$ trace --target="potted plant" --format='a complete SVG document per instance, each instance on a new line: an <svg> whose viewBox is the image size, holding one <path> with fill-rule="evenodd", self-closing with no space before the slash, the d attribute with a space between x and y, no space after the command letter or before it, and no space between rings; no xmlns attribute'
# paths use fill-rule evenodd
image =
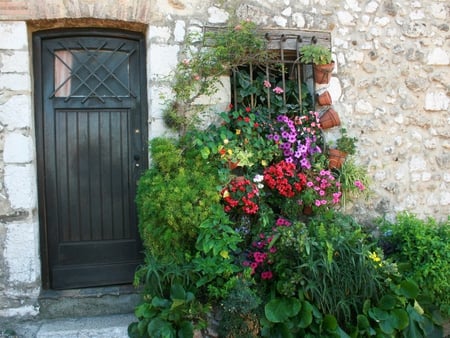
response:
<svg viewBox="0 0 450 338"><path fill-rule="evenodd" d="M316 83L321 84L328 84L331 78L331 74L334 68L334 62L332 58L331 50L327 47L321 45L313 44L305 45L300 48L301 58L301 63L312 63L314 70L314 78Z"/></svg>
<svg viewBox="0 0 450 338"><path fill-rule="evenodd" d="M357 138L348 136L347 132L345 128L341 128L341 136L336 140L336 144L334 148L330 148L328 152L329 158L329 165L330 169L340 169L346 158L348 154L351 155L355 154L356 150L356 146Z"/></svg>
<svg viewBox="0 0 450 338"><path fill-rule="evenodd" d="M356 162L354 156L348 156L338 172L338 176L337 178L340 183L340 186L342 194L341 199L341 203L345 209L346 202L363 196L367 197L369 192L368 187L370 184L370 179L367 173L367 168L361 165Z"/></svg>

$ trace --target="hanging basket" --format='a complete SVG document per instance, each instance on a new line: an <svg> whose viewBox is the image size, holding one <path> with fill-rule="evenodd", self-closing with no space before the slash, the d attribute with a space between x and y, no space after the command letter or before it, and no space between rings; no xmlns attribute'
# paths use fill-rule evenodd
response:
<svg viewBox="0 0 450 338"><path fill-rule="evenodd" d="M316 65L316 64L313 65L314 71L314 79L317 84L327 84L329 83L331 79L331 75L334 68L335 63L333 62L329 64Z"/></svg>
<svg viewBox="0 0 450 338"><path fill-rule="evenodd" d="M338 114L334 109L330 107L321 115L319 119L320 121L321 126L323 130L329 129L333 127L338 126L341 124L340 119Z"/></svg>
<svg viewBox="0 0 450 338"><path fill-rule="evenodd" d="M346 158L348 154L339 150L335 149L329 149L328 152L329 169L340 169L345 161Z"/></svg>

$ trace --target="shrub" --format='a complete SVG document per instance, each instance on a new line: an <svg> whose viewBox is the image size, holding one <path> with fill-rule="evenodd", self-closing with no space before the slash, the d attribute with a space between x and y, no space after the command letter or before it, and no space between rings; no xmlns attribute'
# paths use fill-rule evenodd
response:
<svg viewBox="0 0 450 338"><path fill-rule="evenodd" d="M384 233L381 239L381 244L389 255L398 263L400 271L407 277L414 279L423 289L424 293L430 296L432 302L441 307L441 310L449 316L450 314L450 220L442 224L438 224L434 219L422 220L411 214L405 213L400 213L394 223L383 221L381 227Z"/></svg>
<svg viewBox="0 0 450 338"><path fill-rule="evenodd" d="M150 150L152 157L152 166L139 181L136 201L138 210L140 232L145 248L152 256L163 261L182 262L193 252L198 233L198 226L211 214L210 203L219 202L220 195L215 187L218 181L216 168L205 165L199 153L193 149L182 149L182 144L168 138L156 138L150 142Z"/></svg>

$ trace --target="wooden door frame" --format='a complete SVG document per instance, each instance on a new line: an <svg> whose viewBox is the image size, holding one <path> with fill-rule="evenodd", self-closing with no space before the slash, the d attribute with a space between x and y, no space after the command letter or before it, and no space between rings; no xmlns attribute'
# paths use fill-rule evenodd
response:
<svg viewBox="0 0 450 338"><path fill-rule="evenodd" d="M140 100L136 103L141 111L140 118L140 124L141 128L140 132L142 140L143 156L140 161L141 165L147 166L148 160L148 149L147 145L148 131L147 79L146 62L146 42L144 34L138 32L115 29L89 28L66 28L62 29L53 29L34 32L32 36L32 57L33 71L34 107L37 173L39 225L41 269L42 289L50 289L50 273L48 243L47 214L46 216L45 184L44 147L43 92L44 82L43 84L42 44L45 39L52 38L75 37L79 36L92 37L108 35L108 37L117 38L129 39L137 41L140 47L139 50L140 69L139 73L140 91L139 96Z"/></svg>

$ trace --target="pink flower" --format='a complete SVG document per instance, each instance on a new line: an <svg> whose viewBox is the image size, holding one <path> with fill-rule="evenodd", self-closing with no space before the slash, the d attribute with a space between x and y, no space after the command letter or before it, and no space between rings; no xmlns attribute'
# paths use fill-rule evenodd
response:
<svg viewBox="0 0 450 338"><path fill-rule="evenodd" d="M354 182L354 185L361 191L365 190L365 187L361 181L358 180Z"/></svg>
<svg viewBox="0 0 450 338"><path fill-rule="evenodd" d="M271 84L268 80L264 80L263 85L265 88L271 88Z"/></svg>
<svg viewBox="0 0 450 338"><path fill-rule="evenodd" d="M282 94L284 91L282 88L277 86L277 88L276 86L273 90L274 93L278 94Z"/></svg>
<svg viewBox="0 0 450 338"><path fill-rule="evenodd" d="M261 273L261 278L264 280L268 279L272 279L273 275L271 271L266 271Z"/></svg>
<svg viewBox="0 0 450 338"><path fill-rule="evenodd" d="M321 201L320 200L316 200L315 203L315 204L317 207L321 206Z"/></svg>

